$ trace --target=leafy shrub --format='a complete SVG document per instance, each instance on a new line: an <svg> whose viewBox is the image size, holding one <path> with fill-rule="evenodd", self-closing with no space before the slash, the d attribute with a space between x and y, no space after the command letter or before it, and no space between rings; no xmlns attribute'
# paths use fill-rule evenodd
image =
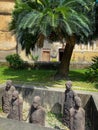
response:
<svg viewBox="0 0 98 130"><path fill-rule="evenodd" d="M85 73L88 80L93 81L98 81L98 57L96 56L92 58L92 63L88 69L87 69L86 73Z"/></svg>
<svg viewBox="0 0 98 130"><path fill-rule="evenodd" d="M53 70L57 70L59 66L60 63L58 62L42 62L38 61L40 62L35 62L34 65L34 69L42 69L47 70L48 69Z"/></svg>
<svg viewBox="0 0 98 130"><path fill-rule="evenodd" d="M16 69L23 69L24 67L24 61L22 60L18 54L14 54L6 56L6 59L9 64L11 68Z"/></svg>

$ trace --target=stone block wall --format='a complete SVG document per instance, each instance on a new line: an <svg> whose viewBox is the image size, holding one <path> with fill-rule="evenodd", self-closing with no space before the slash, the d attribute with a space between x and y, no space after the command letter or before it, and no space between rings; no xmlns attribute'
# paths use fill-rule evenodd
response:
<svg viewBox="0 0 98 130"><path fill-rule="evenodd" d="M12 10L14 6L14 0L0 0L0 13L5 14L11 14Z"/></svg>
<svg viewBox="0 0 98 130"><path fill-rule="evenodd" d="M64 91L58 91L46 88L42 89L44 88L37 88L33 86L23 86L15 85L17 90L19 91L20 95L23 99L24 103L28 103L29 107L31 105L33 100L34 96L38 96L37 95L41 97L41 102L43 106L44 106L47 111L51 111L55 113L62 113L63 111L64 95ZM89 94L80 94L79 92L79 95L82 101L82 106L85 108L86 105L89 100L90 96ZM2 96L3 88L4 90L4 86L3 84L0 88L0 100ZM0 101L0 107L2 103L1 104L1 100Z"/></svg>
<svg viewBox="0 0 98 130"><path fill-rule="evenodd" d="M73 54L71 60L72 62L76 61L74 62L80 62L85 64L86 63L90 63L92 59L94 56L98 56L98 51L97 50L93 51L95 50L91 51L73 51Z"/></svg>
<svg viewBox="0 0 98 130"><path fill-rule="evenodd" d="M9 24L11 20L11 16L12 10L14 7L14 0L0 0L0 59L1 61L6 59L5 58L5 57L10 54L12 54L16 52L16 42L15 38L11 33L10 31L9 33Z"/></svg>

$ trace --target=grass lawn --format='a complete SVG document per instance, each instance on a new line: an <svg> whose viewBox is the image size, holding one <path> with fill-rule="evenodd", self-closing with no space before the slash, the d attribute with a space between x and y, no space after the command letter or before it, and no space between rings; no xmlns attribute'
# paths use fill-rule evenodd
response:
<svg viewBox="0 0 98 130"><path fill-rule="evenodd" d="M21 70L15 70L11 69L6 66L0 66L0 84L7 82L5 81L10 79L14 81L12 82L19 83L26 83L38 86L48 87L61 88L65 88L65 80L54 81L53 75L57 72L54 70L25 70L27 69ZM85 77L85 71L87 70L83 69L78 69L74 70L70 70L69 77L70 81L71 79L73 83L73 89L76 90L80 90L93 91L97 91L98 93L98 82L94 82L92 83L87 81Z"/></svg>

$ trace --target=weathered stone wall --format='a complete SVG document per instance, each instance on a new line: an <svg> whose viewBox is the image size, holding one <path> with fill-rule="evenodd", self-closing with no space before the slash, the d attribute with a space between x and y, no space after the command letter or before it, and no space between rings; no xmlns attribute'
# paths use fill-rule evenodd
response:
<svg viewBox="0 0 98 130"><path fill-rule="evenodd" d="M42 105L49 111L51 111L55 113L62 113L64 100L64 91L58 91L46 88L42 89L44 88L37 88L33 86L27 86L29 85L25 86L19 85L20 86L15 85L17 90L18 90L25 103L28 103L29 107L32 103L33 99L34 96L39 95L41 97ZM82 107L83 105L84 109L91 95L89 94L83 94L79 93L79 95L82 101ZM1 98L4 86L3 84L0 88L0 98ZM1 103L0 101L0 105L1 107Z"/></svg>
<svg viewBox="0 0 98 130"><path fill-rule="evenodd" d="M74 62L74 61L77 62L82 62L83 63L84 62L89 63L87 62L91 62L91 61L94 56L98 56L98 50L93 51L95 50L91 51L74 51L72 56L71 61Z"/></svg>
<svg viewBox="0 0 98 130"><path fill-rule="evenodd" d="M12 10L14 6L14 0L10 1L12 0L0 0L0 13L5 14L11 14Z"/></svg>
<svg viewBox="0 0 98 130"><path fill-rule="evenodd" d="M9 27L8 27L11 20L11 14L12 10L14 7L14 0L1 0L0 3L0 59L1 61L6 59L4 58L8 55L16 52L16 41L14 35L13 37L10 31L9 33Z"/></svg>
<svg viewBox="0 0 98 130"><path fill-rule="evenodd" d="M70 69L81 69L88 68L91 64L91 62L71 62L70 65Z"/></svg>

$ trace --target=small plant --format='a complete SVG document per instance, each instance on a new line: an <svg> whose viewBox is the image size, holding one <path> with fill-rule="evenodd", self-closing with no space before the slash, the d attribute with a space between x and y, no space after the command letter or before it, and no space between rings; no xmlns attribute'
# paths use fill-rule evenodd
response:
<svg viewBox="0 0 98 130"><path fill-rule="evenodd" d="M24 68L24 62L20 57L18 54L14 54L6 56L6 59L9 64L11 68L16 69L20 69Z"/></svg>
<svg viewBox="0 0 98 130"><path fill-rule="evenodd" d="M2 112L2 108L0 106L0 112Z"/></svg>
<svg viewBox="0 0 98 130"><path fill-rule="evenodd" d="M92 62L91 66L87 69L86 73L85 73L88 80L93 81L98 81L98 57L97 56L92 58Z"/></svg>
<svg viewBox="0 0 98 130"><path fill-rule="evenodd" d="M34 61L38 61L38 57L40 56L36 55L36 56L31 55L32 60Z"/></svg>
<svg viewBox="0 0 98 130"><path fill-rule="evenodd" d="M62 114L59 113L57 114L51 112L47 112L46 117L46 121L48 126L52 128L55 128L56 126L61 129L64 130L69 130L64 124L63 126L62 119Z"/></svg>

